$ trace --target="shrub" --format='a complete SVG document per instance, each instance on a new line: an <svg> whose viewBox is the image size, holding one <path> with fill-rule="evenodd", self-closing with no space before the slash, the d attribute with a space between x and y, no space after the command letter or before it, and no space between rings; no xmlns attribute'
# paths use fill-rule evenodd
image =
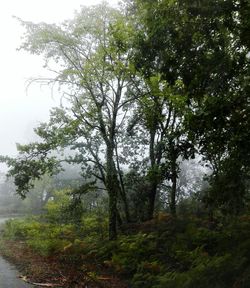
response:
<svg viewBox="0 0 250 288"><path fill-rule="evenodd" d="M71 225L58 225L46 223L43 223L31 218L32 219L25 219L11 220L6 223L4 231L4 237L8 239L26 241L27 245L31 247L35 251L42 255L47 255L61 251L67 245L75 238L74 227Z"/></svg>
<svg viewBox="0 0 250 288"><path fill-rule="evenodd" d="M156 248L156 243L154 234L145 234L139 233L131 236L122 236L118 241L118 248L113 254L112 258L112 262L116 270L123 273L127 274L131 274L136 272L145 260L146 261L152 262L155 260L154 256L152 257L149 255L153 255Z"/></svg>
<svg viewBox="0 0 250 288"><path fill-rule="evenodd" d="M36 252L41 255L46 256L63 251L64 247L66 247L70 242L66 240L60 239L45 239L35 238L33 239L27 240L27 244Z"/></svg>

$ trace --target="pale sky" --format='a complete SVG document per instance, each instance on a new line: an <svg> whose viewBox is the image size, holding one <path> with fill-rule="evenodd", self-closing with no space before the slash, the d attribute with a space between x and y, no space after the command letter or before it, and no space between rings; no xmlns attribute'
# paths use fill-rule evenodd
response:
<svg viewBox="0 0 250 288"><path fill-rule="evenodd" d="M32 86L26 91L28 79L44 74L42 70L43 63L41 58L37 56L33 56L25 52L15 50L20 46L23 29L20 24L13 16L20 18L26 21L38 22L57 23L73 17L75 10L79 10L81 5L93 5L101 2L101 0L72 0L68 1L54 0L10 0L2 2L0 13L0 33L1 37L0 54L0 61L1 65L0 74L1 87L0 98L0 134L1 138L0 145L0 155L10 155L12 156L16 154L16 143L27 143L32 137L32 129L40 122L47 121L50 107L57 106L58 101L58 97L51 98L50 90L45 87L41 87L37 84ZM108 1L112 5L116 4L117 0ZM0 165L0 170L5 170L4 166Z"/></svg>

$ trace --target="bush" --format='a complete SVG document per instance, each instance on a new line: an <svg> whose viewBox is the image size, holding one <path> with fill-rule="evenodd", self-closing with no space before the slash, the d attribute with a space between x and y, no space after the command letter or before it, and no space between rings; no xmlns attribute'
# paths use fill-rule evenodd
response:
<svg viewBox="0 0 250 288"><path fill-rule="evenodd" d="M156 249L156 245L155 236L152 234L145 234L140 233L130 236L123 236L119 238L117 245L118 248L114 251L112 257L112 261L113 265L117 271L122 273L131 275L140 269L145 261L152 263L157 260L154 254Z"/></svg>
<svg viewBox="0 0 250 288"><path fill-rule="evenodd" d="M162 288L166 287L171 288L224 288L233 287L233 284L238 277L240 270L244 267L245 259L235 258L231 254L226 254L226 255L218 257L217 256L204 258L196 258L192 266L188 271L184 272L169 272L156 278L157 284L153 285L152 288Z"/></svg>
<svg viewBox="0 0 250 288"><path fill-rule="evenodd" d="M42 255L49 255L60 251L73 240L75 236L74 227L71 225L58 225L47 223L43 223L33 218L29 219L10 220L6 222L4 232L4 237L11 240L19 240L24 241L35 251Z"/></svg>
<svg viewBox="0 0 250 288"><path fill-rule="evenodd" d="M148 223L151 232L145 233L139 232L140 226L133 232L138 234L122 235L115 241L106 240L107 222L105 217L101 218L97 215L88 213L82 217L80 229L76 224L65 224L53 222L44 222L44 218L19 219L7 221L4 232L4 237L8 239L25 241L33 250L42 255L48 255L61 252L60 257L72 264L75 261L87 259L97 263L102 263L115 270L117 274L124 276L130 281L131 287L136 288L244 288L250 287L250 217L242 217L230 222L222 222L211 227L210 222L195 218L177 219L171 222L158 223L156 229L155 222Z"/></svg>
<svg viewBox="0 0 250 288"><path fill-rule="evenodd" d="M33 250L39 254L44 256L48 256L59 252L62 252L64 248L65 247L70 244L70 242L66 240L60 239L43 239L36 238L28 240L27 241L28 246L32 248Z"/></svg>
<svg viewBox="0 0 250 288"><path fill-rule="evenodd" d="M101 217L97 215L93 214L88 214L90 215L83 215L81 225L81 232L86 241L89 239L91 243L95 238L95 241L100 240L104 240L108 235L108 221L107 217Z"/></svg>

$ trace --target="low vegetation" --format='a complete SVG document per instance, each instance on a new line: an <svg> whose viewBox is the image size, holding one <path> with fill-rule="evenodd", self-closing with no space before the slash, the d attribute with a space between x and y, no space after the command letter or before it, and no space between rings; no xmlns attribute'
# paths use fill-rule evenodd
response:
<svg viewBox="0 0 250 288"><path fill-rule="evenodd" d="M101 218L95 210L83 214L79 222L75 223L75 219L69 216L61 217L62 213L65 213L66 206L62 205L62 197L58 200L51 200L46 207L46 211L43 215L21 219L10 220L6 223L3 231L1 245L6 249L1 249L2 253L14 262L18 263L19 254L16 255L16 248L30 256L25 265L20 263L23 270L32 281L40 281L64 287L81 287L88 282L95 287L166 288L164 287L208 288L212 287L225 288L235 287L246 288L250 286L250 216L246 214L232 218L225 218L215 217L212 222L207 216L180 216L176 218L166 213L160 213L154 219L141 223L132 223L121 226L118 239L114 241L109 241L107 231L107 215L103 214ZM52 267L53 271L48 272L48 267Z"/></svg>

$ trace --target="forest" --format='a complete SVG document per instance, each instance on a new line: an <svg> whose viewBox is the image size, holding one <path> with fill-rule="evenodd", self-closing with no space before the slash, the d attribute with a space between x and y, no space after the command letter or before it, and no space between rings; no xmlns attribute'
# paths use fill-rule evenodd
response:
<svg viewBox="0 0 250 288"><path fill-rule="evenodd" d="M8 221L3 229L0 244L1 254L21 268L25 280L35 283L47 283L47 287L188 288L250 288L250 53L250 0L125 0L116 9L105 2L99 5L82 7L71 20L64 21L61 25L29 22L17 19L26 31L19 49L43 57L49 78L32 78L29 85L45 85L60 94L60 106L51 108L49 122L39 124L34 130L39 140L28 144L17 144L18 157L0 156L0 161L9 166L7 182L0 184L0 199L12 204L9 211L30 216ZM12 200L16 192L23 200Z"/></svg>

